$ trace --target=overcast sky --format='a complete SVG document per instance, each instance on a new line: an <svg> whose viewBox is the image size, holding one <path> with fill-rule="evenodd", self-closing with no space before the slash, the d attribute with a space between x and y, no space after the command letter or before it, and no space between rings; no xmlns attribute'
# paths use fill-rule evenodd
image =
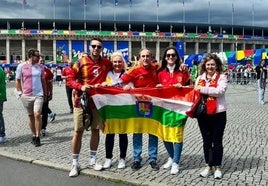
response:
<svg viewBox="0 0 268 186"><path fill-rule="evenodd" d="M56 19L66 19L70 18L76 20L84 20L84 14L86 11L86 19L91 20L98 20L101 16L101 20L113 20L128 21L130 16L130 21L137 21L170 22L183 22L183 20L188 23L200 23L223 24L228 24L253 26L268 27L268 23L267 19L268 15L267 11L268 5L268 0L184 0L184 5L182 0L159 0L159 7L157 7L157 0L132 0L132 5L130 9L130 0L117 0L118 4L115 8L115 0L87 0L84 8L84 0L24 0L27 4L23 5L23 0L4 0L0 0L0 18L24 18L53 19L54 15ZM71 2L70 11L69 10L69 1ZM100 6L100 1L102 1L102 5ZM55 10L54 7L54 1L55 1Z"/></svg>

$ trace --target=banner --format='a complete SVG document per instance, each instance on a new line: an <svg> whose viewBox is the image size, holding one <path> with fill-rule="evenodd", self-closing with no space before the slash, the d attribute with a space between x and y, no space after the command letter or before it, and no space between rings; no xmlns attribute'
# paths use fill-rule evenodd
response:
<svg viewBox="0 0 268 186"><path fill-rule="evenodd" d="M186 111L188 111L192 108L195 95L194 89L189 87L181 88L168 87L158 88L141 88L133 89L129 91L125 91L120 88L108 87L103 87L96 89L91 89L90 92L97 109L100 114L105 126L103 131L105 134L114 133L148 133L157 136L165 141L176 142L183 142L183 132L187 119Z"/></svg>

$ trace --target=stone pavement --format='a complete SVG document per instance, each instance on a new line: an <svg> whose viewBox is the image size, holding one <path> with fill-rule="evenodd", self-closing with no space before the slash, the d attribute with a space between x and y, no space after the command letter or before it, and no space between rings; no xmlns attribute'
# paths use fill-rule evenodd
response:
<svg viewBox="0 0 268 186"><path fill-rule="evenodd" d="M132 136L129 134L129 143L127 157L127 167L123 170L117 170L118 152L118 140L117 135L114 152L113 165L111 169L101 171L97 171L87 168L89 148L88 141L91 132L85 132L83 139L82 150L80 156L80 163L83 169L82 174L92 175L102 178L135 185L243 185L268 185L268 113L268 103L262 106L257 103L257 93L255 88L250 85L245 86L239 85L230 85L226 94L228 103L227 122L224 138L223 179L219 180L214 180L213 176L206 178L199 177L199 173L204 165L201 136L195 119L188 119L185 131L184 144L180 166L180 171L178 175L170 175L170 170L165 170L161 167L160 171L152 171L150 166L146 163L147 151L147 135L144 135L144 146L142 168L137 171L132 171L130 167L133 161L131 156L132 150ZM4 115L6 126L6 133L9 140L5 143L0 145L0 155L1 155L28 162L65 170L67 179L72 160L70 142L72 138L72 133L73 127L72 116L69 112L64 86L54 86L54 97L50 104L51 109L57 113L55 121L47 127L47 136L41 138L42 147L35 147L30 143L31 139L30 130L28 126L26 114L22 106L21 101L16 99L13 93L14 87L14 82L10 82L7 90L8 100L4 105ZM159 165L163 165L168 157L162 141L159 139L159 148L158 161ZM102 163L105 159L104 140L104 135L101 135L101 139L98 154L98 161Z"/></svg>

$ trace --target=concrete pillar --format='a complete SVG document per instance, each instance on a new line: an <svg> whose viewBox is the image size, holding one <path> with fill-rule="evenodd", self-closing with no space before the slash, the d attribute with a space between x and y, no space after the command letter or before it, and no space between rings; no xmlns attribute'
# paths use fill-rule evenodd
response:
<svg viewBox="0 0 268 186"><path fill-rule="evenodd" d="M210 40L207 44L207 53L210 53L211 51L211 44Z"/></svg>
<svg viewBox="0 0 268 186"><path fill-rule="evenodd" d="M53 60L55 65L56 63L56 51L57 53L56 48L56 41L57 40L53 39Z"/></svg>
<svg viewBox="0 0 268 186"><path fill-rule="evenodd" d="M155 59L158 61L160 61L160 41L157 41L156 44L156 52Z"/></svg>
<svg viewBox="0 0 268 186"><path fill-rule="evenodd" d="M199 52L199 42L196 42L195 45L195 54L198 54Z"/></svg>
<svg viewBox="0 0 268 186"><path fill-rule="evenodd" d="M145 48L146 47L146 43L144 38L142 38L141 41L141 48Z"/></svg>
<svg viewBox="0 0 268 186"><path fill-rule="evenodd" d="M128 51L129 61L133 60L132 59L132 45L131 38L128 42Z"/></svg>
<svg viewBox="0 0 268 186"><path fill-rule="evenodd" d="M41 46L41 40L39 38L37 41L37 51L38 49L40 53L42 53Z"/></svg>
<svg viewBox="0 0 268 186"><path fill-rule="evenodd" d="M246 45L244 41L242 44L242 50L245 50L246 49Z"/></svg>
<svg viewBox="0 0 268 186"><path fill-rule="evenodd" d="M115 37L114 42L114 51L117 51L118 50L117 43L117 39Z"/></svg>
<svg viewBox="0 0 268 186"><path fill-rule="evenodd" d="M6 59L8 64L10 64L10 41L8 37L6 40Z"/></svg>
<svg viewBox="0 0 268 186"><path fill-rule="evenodd" d="M69 49L68 53L69 52L68 58L71 60L72 60L72 40L69 39L68 43Z"/></svg>
<svg viewBox="0 0 268 186"><path fill-rule="evenodd" d="M82 52L88 52L87 41L88 40L84 40L84 51Z"/></svg>
<svg viewBox="0 0 268 186"><path fill-rule="evenodd" d="M21 41L22 47L22 61L25 61L26 60L25 47L25 39L22 39L22 43Z"/></svg>

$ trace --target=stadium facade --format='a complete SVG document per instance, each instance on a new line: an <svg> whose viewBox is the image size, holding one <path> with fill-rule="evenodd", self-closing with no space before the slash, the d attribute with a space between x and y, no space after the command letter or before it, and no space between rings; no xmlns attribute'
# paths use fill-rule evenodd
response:
<svg viewBox="0 0 268 186"><path fill-rule="evenodd" d="M38 48L46 57L46 61L51 61L52 63L63 62L71 55L74 61L78 53L84 51L88 51L89 42L92 37L101 37L104 42L104 49L103 54L106 55L116 50L121 50L124 54L127 60L134 60L133 56L136 56L142 47L146 47L150 48L155 56L156 60L160 60L164 49L169 45L173 45L177 47L181 55L187 56L189 61L190 57L194 55L210 52L225 53L225 60L231 61L237 60L238 53L242 51L242 57L257 56L258 54L262 58L268 44L268 28L236 25L213 25L193 23L172 23L165 22L161 23L149 22L95 21L73 20L24 19L0 19L0 63L5 64L15 64L22 60L26 60L26 56L28 48Z"/></svg>

